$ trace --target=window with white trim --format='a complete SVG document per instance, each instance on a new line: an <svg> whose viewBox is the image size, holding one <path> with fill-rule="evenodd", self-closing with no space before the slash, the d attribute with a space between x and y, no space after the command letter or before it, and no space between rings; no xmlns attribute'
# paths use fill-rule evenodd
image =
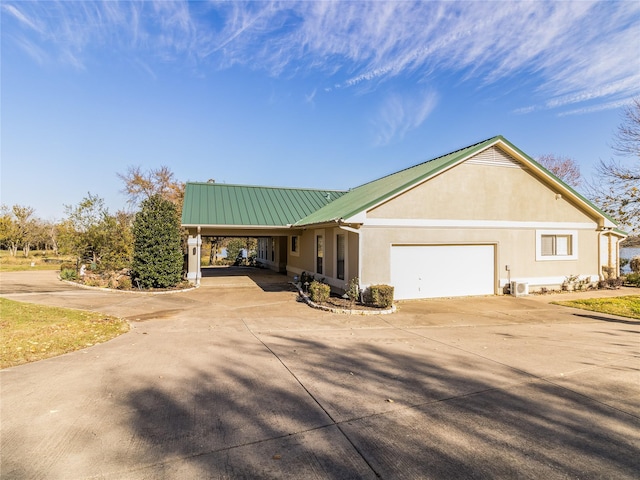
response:
<svg viewBox="0 0 640 480"><path fill-rule="evenodd" d="M551 260L575 260L578 258L577 243L577 231L553 230L538 230L536 233L536 260L540 261Z"/></svg>

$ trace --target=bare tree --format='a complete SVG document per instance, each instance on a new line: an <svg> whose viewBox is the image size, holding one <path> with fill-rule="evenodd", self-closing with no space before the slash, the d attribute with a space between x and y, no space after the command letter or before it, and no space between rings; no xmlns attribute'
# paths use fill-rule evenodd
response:
<svg viewBox="0 0 640 480"><path fill-rule="evenodd" d="M581 175L579 166L571 157L558 156L551 154L545 154L537 158L537 162L556 176L572 187L578 187L581 183Z"/></svg>
<svg viewBox="0 0 640 480"><path fill-rule="evenodd" d="M626 107L623 112L623 121L619 126L614 138L615 142L613 148L616 153L621 156L630 156L636 159L640 158L640 97L633 99L632 104Z"/></svg>
<svg viewBox="0 0 640 480"><path fill-rule="evenodd" d="M619 221L622 225L635 233L640 233L640 98L635 98L631 104L624 109L621 123L615 136L613 148L617 155L624 158L600 161L596 168L597 173L592 185L589 186L590 194L603 210Z"/></svg>
<svg viewBox="0 0 640 480"><path fill-rule="evenodd" d="M117 175L125 184L123 192L128 198L129 203L137 206L140 202L157 194L173 203L181 210L183 200L185 184L175 179L174 173L166 166L161 166L160 168L144 171L138 166L132 166L128 168L126 173Z"/></svg>

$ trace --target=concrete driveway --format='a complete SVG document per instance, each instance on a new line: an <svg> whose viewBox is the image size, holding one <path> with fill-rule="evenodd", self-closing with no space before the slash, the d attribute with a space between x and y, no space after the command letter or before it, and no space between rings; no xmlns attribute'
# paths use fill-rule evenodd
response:
<svg viewBox="0 0 640 480"><path fill-rule="evenodd" d="M316 311L296 301L284 278L261 271L250 277L238 269L234 276L217 275L204 279L202 288L185 293L153 296L77 289L56 280L54 271L2 274L0 295L17 300L95 310L128 318L133 324L130 332L109 342L49 360L1 371L0 477L61 479L320 478L338 479L367 478L400 479L445 478L638 478L640 459L640 322L549 305L544 298L493 297L400 303L398 314L382 316L345 316ZM639 288L615 293L639 294Z"/></svg>

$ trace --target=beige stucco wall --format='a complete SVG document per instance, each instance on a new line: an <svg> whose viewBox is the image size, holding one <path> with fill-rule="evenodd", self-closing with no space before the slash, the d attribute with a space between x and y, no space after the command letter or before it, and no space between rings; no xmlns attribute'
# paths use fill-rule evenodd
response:
<svg viewBox="0 0 640 480"><path fill-rule="evenodd" d="M362 228L363 261L362 270L362 284L390 283L391 269L389 261L391 246L397 244L433 245L442 244L496 244L496 294L509 280L526 281L532 286L558 286L568 274L594 278L601 274L599 261L602 257L596 219L578 208L559 193L559 189L535 176L532 171L514 165L495 165L463 163L367 212L365 224ZM577 258L569 260L536 260L536 239L542 230L567 231L578 235ZM460 272L461 280L465 272Z"/></svg>
<svg viewBox="0 0 640 480"><path fill-rule="evenodd" d="M315 244L316 236L322 234L324 238L325 251L324 256L324 270L321 276L336 290L340 290L351 279L358 276L358 235L338 228L311 228L299 232L300 244L299 256L293 256L289 250L287 269L289 275L297 275L302 272L315 273L316 269ZM336 238L337 234L344 234L346 242L345 280L336 278Z"/></svg>
<svg viewBox="0 0 640 480"><path fill-rule="evenodd" d="M367 213L367 218L419 218L442 219L527 221L567 222L595 222L582 212L551 188L543 184L529 172L524 169L470 164L465 163L453 168L374 209Z"/></svg>
<svg viewBox="0 0 640 480"><path fill-rule="evenodd" d="M452 244L496 244L496 294L510 280L528 282L534 290L536 286L558 286L567 275L598 276L598 235L596 231L578 230L578 260L536 261L536 229L467 229L362 227L363 257L376 260L362 263L362 284L367 285L380 283L387 284L391 282L391 267L389 262L391 246L395 244L433 245ZM464 280L464 272L460 272L460 279ZM510 269L510 275L505 268L507 264Z"/></svg>

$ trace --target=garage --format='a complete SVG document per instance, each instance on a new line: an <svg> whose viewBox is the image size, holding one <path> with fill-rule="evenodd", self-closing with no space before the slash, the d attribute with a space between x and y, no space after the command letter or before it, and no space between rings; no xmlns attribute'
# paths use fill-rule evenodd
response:
<svg viewBox="0 0 640 480"><path fill-rule="evenodd" d="M394 297L399 300L408 299L484 295L491 295L495 293L495 244L486 245L392 245L391 250L391 284L395 287Z"/></svg>

